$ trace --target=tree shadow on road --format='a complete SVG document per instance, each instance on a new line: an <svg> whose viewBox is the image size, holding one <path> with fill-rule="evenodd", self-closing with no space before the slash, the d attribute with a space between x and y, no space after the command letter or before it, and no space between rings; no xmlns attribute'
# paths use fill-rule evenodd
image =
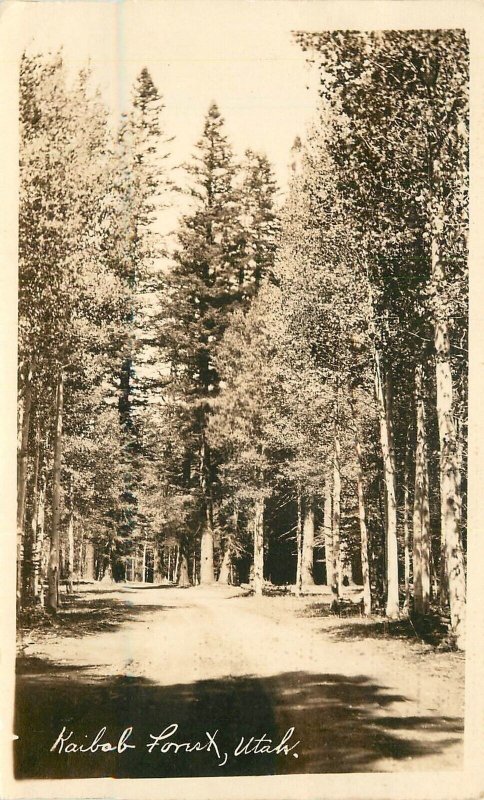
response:
<svg viewBox="0 0 484 800"><path fill-rule="evenodd" d="M145 679L125 676L104 677L95 666L76 669L36 658L29 664L25 660L17 677L15 731L19 738L14 744L16 778L173 777L359 772L377 770L382 758L399 762L430 754L443 754L449 746L462 741L462 722L459 718L401 716L403 704L396 713L393 703L405 703L405 698L391 693L365 676L288 672L268 677L248 676L165 686ZM129 726L134 727L129 742L137 746L124 752L67 753L49 752L63 727L74 732L70 740L85 745L91 743L96 733L105 725L107 730L103 740L116 744L122 731ZM156 748L151 754L145 745L151 741L150 734L157 735L172 723L178 723L179 729L170 741L208 744L206 732L214 734L221 752L228 751L227 764L219 766L215 751L163 753ZM296 729L289 743L301 742L289 755L273 753L233 755L240 738L267 736L277 745L290 727Z"/></svg>
<svg viewBox="0 0 484 800"><path fill-rule="evenodd" d="M342 605L342 613L333 613L330 606L324 602L312 603L298 613L304 617L324 618L324 634L337 641L388 638L415 641L430 645L441 650L453 649L449 640L449 618L434 610L425 615L410 617L405 616L398 619L392 620L382 616L365 618L362 614L360 604L349 601Z"/></svg>
<svg viewBox="0 0 484 800"><path fill-rule="evenodd" d="M59 635L80 638L88 634L95 634L118 630L123 623L135 619L143 613L153 611L159 612L170 609L180 607L176 604L160 603L153 603L131 604L128 598L122 600L106 596L106 592L89 591L88 593L72 594L64 598L57 614L53 617L45 612L28 617L24 616L19 625L19 633L47 632ZM97 598L97 594L103 595Z"/></svg>
<svg viewBox="0 0 484 800"><path fill-rule="evenodd" d="M430 616L412 620L405 618L395 620L381 619L356 620L352 619L331 627L325 627L324 633L334 640L341 641L345 640L378 639L382 638L407 640L420 642L442 650L452 649L449 643L449 626L443 619L437 616Z"/></svg>

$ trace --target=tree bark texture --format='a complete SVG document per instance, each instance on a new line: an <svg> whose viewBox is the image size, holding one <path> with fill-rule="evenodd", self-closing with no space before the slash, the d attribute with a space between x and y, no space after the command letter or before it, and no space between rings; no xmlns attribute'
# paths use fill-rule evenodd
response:
<svg viewBox="0 0 484 800"><path fill-rule="evenodd" d="M302 569L303 547L303 499L300 485L298 486L297 495L297 514L296 537L296 549L297 553L296 572L296 582L295 586L296 594L300 594L302 590Z"/></svg>
<svg viewBox="0 0 484 800"><path fill-rule="evenodd" d="M391 423L391 413L388 401L388 393L384 390L379 353L375 351L375 388L380 428L380 439L384 470L385 492L386 542L386 615L390 618L397 618L399 614L398 552L397 537L397 515L396 492ZM387 387L389 379L387 375Z"/></svg>
<svg viewBox="0 0 484 800"><path fill-rule="evenodd" d="M28 453L33 390L32 385L32 371L29 364L26 370L26 378L21 409L20 447L17 457L17 512L16 516L17 534L17 544L16 548L17 562L17 605L20 606L22 593L22 571L24 536L24 530L28 468Z"/></svg>
<svg viewBox="0 0 484 800"><path fill-rule="evenodd" d="M325 480L323 518L326 574L326 585L331 587L333 583L333 562L332 539L332 500L331 479L328 473Z"/></svg>
<svg viewBox="0 0 484 800"><path fill-rule="evenodd" d="M423 372L422 365L418 365L415 372L416 439L415 460L415 484L413 518L413 573L414 595L414 610L416 614L424 614L428 612L430 596L430 528L429 487L425 414L423 390Z"/></svg>
<svg viewBox="0 0 484 800"><path fill-rule="evenodd" d="M162 579L162 569L160 549L156 541L153 547L153 582L156 584L160 583Z"/></svg>
<svg viewBox="0 0 484 800"><path fill-rule="evenodd" d="M407 615L410 613L411 597L410 587L411 573L411 543L410 520L410 489L409 485L410 479L410 464L411 458L410 429L408 429L404 465L403 492L403 497L404 501L403 512L404 548L404 585L405 591L404 610Z"/></svg>
<svg viewBox="0 0 484 800"><path fill-rule="evenodd" d="M363 459L361 443L358 428L358 423L356 407L356 402L353 387L350 387L350 397L351 409L354 432L354 440L356 456L357 479L358 512L360 532L360 547L363 583L363 604L364 614L368 616L371 615L371 592L369 562L369 555L368 536L366 520L366 510L364 490L364 482Z"/></svg>
<svg viewBox="0 0 484 800"><path fill-rule="evenodd" d="M63 377L61 372L58 378L56 397L56 417L54 447L53 482L52 489L52 514L50 538L50 549L48 567L48 582L47 609L52 613L56 614L59 603L59 580L60 558L60 533L59 526L60 522L61 484L62 440L63 424Z"/></svg>
<svg viewBox="0 0 484 800"><path fill-rule="evenodd" d="M177 584L179 588L186 588L190 586L189 572L188 567L188 562L186 554L182 548L180 556L180 565Z"/></svg>
<svg viewBox="0 0 484 800"><path fill-rule="evenodd" d="M85 546L85 578L90 581L95 581L95 555L94 546L92 541L88 539Z"/></svg>
<svg viewBox="0 0 484 800"><path fill-rule="evenodd" d="M218 583L225 585L230 584L231 564L231 547L230 542L226 542L225 548L218 578Z"/></svg>
<svg viewBox="0 0 484 800"><path fill-rule="evenodd" d="M254 553L254 590L255 594L262 595L263 591L264 571L264 499L260 497L255 500L253 527Z"/></svg>
<svg viewBox="0 0 484 800"><path fill-rule="evenodd" d="M40 430L39 424L37 421L35 440L35 449L33 471L31 485L31 500L29 513L25 512L25 516L23 536L24 541L23 546L23 556L22 560L23 564L22 585L22 606L32 602L35 597L35 570L37 527L39 492L39 484L41 453Z"/></svg>
<svg viewBox="0 0 484 800"><path fill-rule="evenodd" d="M200 479L202 499L202 513L203 517L202 522L201 548L200 557L200 585L208 585L214 583L215 579L214 568L214 539L212 521L211 490L209 478L209 455L204 433L203 432L200 453Z"/></svg>
<svg viewBox="0 0 484 800"><path fill-rule="evenodd" d="M341 496L340 446L340 442L335 423L333 462L333 485L332 508L332 541L331 545L332 555L332 584L331 584L333 596L337 598L341 595L342 589L342 578L340 536Z"/></svg>
<svg viewBox="0 0 484 800"><path fill-rule="evenodd" d="M466 582L464 556L461 537L460 522L461 501L459 487L458 445L453 410L453 382L450 361L449 325L445 311L437 315L434 328L434 339L436 358L436 400L440 449L441 532L447 581L452 631L459 649L465 649ZM433 281L438 285L445 278L440 251L439 236L441 221L438 217L434 222L431 252Z"/></svg>
<svg viewBox="0 0 484 800"><path fill-rule="evenodd" d="M67 574L67 589L68 593L73 593L74 569L74 548L75 544L74 535L74 502L73 493L74 489L73 482L73 478L71 475L69 486L69 496L67 536L66 570Z"/></svg>
<svg viewBox="0 0 484 800"><path fill-rule="evenodd" d="M301 577L302 587L314 585L314 577L313 573L314 561L314 547L315 525L315 519L314 502L312 498L305 498L303 505L303 524L302 547L302 554Z"/></svg>
<svg viewBox="0 0 484 800"><path fill-rule="evenodd" d="M41 605L44 606L44 582L46 570L47 555L45 552L45 508L47 477L47 467L46 458L47 442L44 448L40 481L40 485L37 503L36 520L34 566L34 596L39 599Z"/></svg>

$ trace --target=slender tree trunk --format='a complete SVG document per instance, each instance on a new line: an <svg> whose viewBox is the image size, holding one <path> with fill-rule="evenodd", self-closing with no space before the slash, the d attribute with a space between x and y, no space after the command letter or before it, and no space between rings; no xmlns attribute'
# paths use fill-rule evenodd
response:
<svg viewBox="0 0 484 800"><path fill-rule="evenodd" d="M415 374L416 432L415 475L415 485L413 519L413 571L414 593L414 610L416 614L424 614L428 612L430 593L430 515L429 508L427 446L425 424L425 411L423 393L423 371L422 366L418 364Z"/></svg>
<svg viewBox="0 0 484 800"><path fill-rule="evenodd" d="M143 543L142 567L142 582L145 583L146 581L146 569L147 547L147 543L146 538Z"/></svg>
<svg viewBox="0 0 484 800"><path fill-rule="evenodd" d="M303 534L302 538L303 542L301 577L302 587L314 585L314 577L313 573L314 561L314 546L315 524L315 519L314 502L313 498L307 498L303 505L304 509L303 522Z"/></svg>
<svg viewBox="0 0 484 800"><path fill-rule="evenodd" d="M218 578L218 583L225 585L230 584L231 560L231 544L227 540L222 561Z"/></svg>
<svg viewBox="0 0 484 800"><path fill-rule="evenodd" d="M296 581L295 590L297 595L301 594L302 588L302 569L303 547L303 513L302 509L303 503L303 499L300 485L298 485L297 494L297 518L296 541L297 560L296 569Z"/></svg>
<svg viewBox="0 0 484 800"><path fill-rule="evenodd" d="M131 401L130 397L131 391L131 383L132 361L129 355L124 361L121 368L119 386L119 392L118 407L120 418L120 422L123 429L128 430L132 429L131 408Z"/></svg>
<svg viewBox="0 0 484 800"><path fill-rule="evenodd" d="M112 570L112 565L111 552L105 554L103 558L101 583L112 583L113 579Z"/></svg>
<svg viewBox="0 0 484 800"><path fill-rule="evenodd" d="M456 513L458 521L460 535L462 531L462 475L465 441L462 432L462 425L460 424L458 418L455 421L457 447L456 462Z"/></svg>
<svg viewBox="0 0 484 800"><path fill-rule="evenodd" d="M353 582L353 574L351 558L349 551L348 542L344 540L340 539L340 557L342 581L342 586L348 585Z"/></svg>
<svg viewBox="0 0 484 800"><path fill-rule="evenodd" d="M75 544L74 539L74 502L73 493L74 489L73 482L73 477L71 474L69 485L69 509L67 533L67 571L67 592L71 594L73 593L74 561L74 548Z"/></svg>
<svg viewBox="0 0 484 800"><path fill-rule="evenodd" d="M174 570L173 578L173 582L177 583L178 581L179 574L180 560L180 546L178 543L176 546L176 556Z"/></svg>
<svg viewBox="0 0 484 800"><path fill-rule="evenodd" d="M455 500L455 522L457 526L464 572L464 584L463 589L465 602L466 591L465 568L465 555L462 540L462 470L464 441L462 441L458 418L454 420L456 435L456 452L455 485L456 489ZM446 555L442 560L444 568L444 579L442 585L442 597L445 601L445 606L450 606L450 599L449 582L446 569ZM462 629L460 649L464 649L465 645L465 623ZM465 609L464 611L464 624L465 622Z"/></svg>
<svg viewBox="0 0 484 800"><path fill-rule="evenodd" d="M200 566L200 585L208 585L213 583L215 579L214 574L214 546L213 531L210 523L207 519L202 532L201 543Z"/></svg>
<svg viewBox="0 0 484 800"><path fill-rule="evenodd" d="M40 451L41 447L39 422L36 423L35 448L31 493L30 514L25 516L29 518L24 525L23 567L22 584L22 605L26 605L32 602L35 597L35 574L36 540L39 487L40 459Z"/></svg>
<svg viewBox="0 0 484 800"><path fill-rule="evenodd" d="M446 560L446 534L445 529L442 525L442 508L441 511L441 526L440 549L439 574L439 605L442 612L450 603L449 595L448 574ZM441 485L441 478L439 478L439 482Z"/></svg>
<svg viewBox="0 0 484 800"><path fill-rule="evenodd" d="M254 559L253 563L254 569L254 593L260 595L263 593L264 567L264 501L263 497L258 497L255 502L253 526L254 548Z"/></svg>
<svg viewBox="0 0 484 800"><path fill-rule="evenodd" d="M27 489L28 461L28 453L32 399L32 369L28 365L26 373L23 400L21 408L21 428L17 467L17 515L16 519L17 529L17 606L20 607L22 591L22 572L25 512Z"/></svg>
<svg viewBox="0 0 484 800"><path fill-rule="evenodd" d="M333 585L333 561L332 538L332 502L331 479L327 474L325 481L324 499L323 520L324 533L325 551L326 579L326 585L330 587Z"/></svg>
<svg viewBox="0 0 484 800"><path fill-rule="evenodd" d="M83 576L84 555L85 539L84 529L81 524L80 535L78 545L78 556L77 561L76 582L78 588L80 581Z"/></svg>
<svg viewBox="0 0 484 800"><path fill-rule="evenodd" d="M356 456L357 478L358 511L360 531L360 545L363 585L363 608L365 616L370 616L372 611L369 559L368 537L366 521L366 509L364 491L364 479L362 449L359 435L356 405L353 385L350 388L350 399L354 433L354 437Z"/></svg>
<svg viewBox="0 0 484 800"><path fill-rule="evenodd" d="M332 593L335 600L339 598L342 592L342 574L341 563L340 530L341 486L340 457L340 441L337 432L337 426L335 422L333 463L333 486L332 511Z"/></svg>
<svg viewBox="0 0 484 800"><path fill-rule="evenodd" d="M65 541L60 533L59 550L59 595L62 591L62 580L65 579L66 570L65 569L66 565L65 548ZM59 604L61 604L61 600L59 596Z"/></svg>
<svg viewBox="0 0 484 800"><path fill-rule="evenodd" d="M50 612L55 614L58 608L59 600L60 540L59 524L60 520L60 503L62 447L63 413L63 375L59 372L56 397L56 421L54 445L53 481L52 496L52 513L49 560L48 565L48 586L47 607Z"/></svg>
<svg viewBox="0 0 484 800"><path fill-rule="evenodd" d="M37 509L35 517L36 521L35 544L34 573L34 596L39 599L41 606L44 606L44 588L45 570L44 547L45 521L45 500L46 494L47 472L46 454L47 450L47 440L45 443L43 456L39 491L38 496Z"/></svg>
<svg viewBox="0 0 484 800"><path fill-rule="evenodd" d="M158 585L162 579L162 570L160 548L155 540L153 551L153 582Z"/></svg>
<svg viewBox="0 0 484 800"><path fill-rule="evenodd" d="M391 417L387 395L386 403L381 373L379 352L375 351L375 387L380 427L380 437L384 471L385 489L386 541L386 615L390 618L397 618L399 614L398 552L397 537L397 512L396 497L395 474L391 425ZM387 387L389 385L387 375Z"/></svg>
<svg viewBox="0 0 484 800"><path fill-rule="evenodd" d="M226 541L225 550L219 575L218 582L222 584L233 584L233 565L232 560L233 554L232 539L229 537ZM239 514L239 506L238 501L236 498L234 502L233 521L233 537L237 537Z"/></svg>
<svg viewBox="0 0 484 800"><path fill-rule="evenodd" d="M186 588L190 586L190 582L189 578L187 556L182 552L180 560L180 569L178 579L178 586L182 588Z"/></svg>
<svg viewBox="0 0 484 800"><path fill-rule="evenodd" d="M210 468L208 447L205 440L205 436L203 433L200 454L200 477L203 502L204 507L203 512L201 544L200 563L200 585L208 585L214 583L215 579L214 568L214 541L212 519L212 513L211 490L209 476Z"/></svg>
<svg viewBox="0 0 484 800"><path fill-rule="evenodd" d="M440 449L441 526L444 558L448 588L451 623L457 646L461 649L465 649L466 578L460 527L460 514L461 500L459 490L458 448L453 411L453 382L450 363L450 350L449 327L447 319L442 316L435 320L435 333L437 409ZM435 230L432 241L432 270L433 278L436 283L444 279L444 275L438 238L439 220L435 220Z"/></svg>
<svg viewBox="0 0 484 800"><path fill-rule="evenodd" d="M404 579L405 593L404 610L407 615L410 613L410 602L411 598L410 591L411 565L411 556L410 551L411 547L410 526L410 491L409 487L410 475L411 447L410 442L410 427L407 432L407 437L404 467L404 483L403 487L404 497L403 520L404 538Z"/></svg>
<svg viewBox="0 0 484 800"><path fill-rule="evenodd" d="M138 573L138 545L136 542L134 555L133 572L133 578L134 582L139 582Z"/></svg>
<svg viewBox="0 0 484 800"><path fill-rule="evenodd" d="M93 542L89 538L85 545L85 576L88 581L95 581L95 555Z"/></svg>

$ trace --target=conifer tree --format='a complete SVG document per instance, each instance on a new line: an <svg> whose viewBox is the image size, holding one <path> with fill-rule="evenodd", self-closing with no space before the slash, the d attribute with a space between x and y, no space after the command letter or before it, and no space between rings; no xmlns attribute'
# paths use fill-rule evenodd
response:
<svg viewBox="0 0 484 800"><path fill-rule="evenodd" d="M113 255L115 267L123 276L130 291L125 318L127 333L124 343L124 353L120 371L118 404L120 423L125 444L123 452L124 480L119 522L119 556L117 560L116 577L124 576L123 562L131 547L136 547L143 532L138 525L138 488L143 482L143 456L140 432L139 406L144 404L145 396L151 389L150 381L146 378L146 351L153 338L150 320L150 305L163 248L160 234L157 229L160 212L167 201L167 193L171 185L166 164L169 140L164 131L163 120L163 101L147 69L143 68L134 83L131 108L122 122L119 138L118 154L121 170L115 189L118 195L122 216L118 223L117 238Z"/></svg>
<svg viewBox="0 0 484 800"><path fill-rule="evenodd" d="M240 207L241 243L243 253L242 268L240 279L248 298L256 294L264 277L273 274L275 258L280 237L280 221L275 205L277 192L277 188L271 165L266 156L248 149L241 164Z"/></svg>
<svg viewBox="0 0 484 800"><path fill-rule="evenodd" d="M231 148L224 132L224 122L216 105L212 104L207 115L202 137L198 143L193 161L187 168L193 208L181 221L174 266L166 280L164 299L168 309L167 318L162 330L162 341L171 364L172 393L184 406L181 414L184 418L188 485L197 484L201 538L201 555L200 578L202 584L214 581L214 505L213 488L216 466L207 438L207 428L212 400L219 390L219 377L214 360L215 349L225 330L230 313L246 296L245 260L241 245L239 194L235 187L236 168Z"/></svg>

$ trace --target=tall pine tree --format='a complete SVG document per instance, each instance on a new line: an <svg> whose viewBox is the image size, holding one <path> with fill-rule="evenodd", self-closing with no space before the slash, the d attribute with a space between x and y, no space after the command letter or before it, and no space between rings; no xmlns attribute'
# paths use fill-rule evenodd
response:
<svg viewBox="0 0 484 800"><path fill-rule="evenodd" d="M214 363L214 352L226 327L230 312L246 297L245 260L240 219L239 193L235 187L236 168L231 148L224 132L224 123L217 106L212 104L206 118L202 137L198 143L193 161L187 168L193 208L181 221L174 266L166 280L164 295L168 311L162 334L172 371L172 396L177 403L183 421L186 453L183 479L186 485L197 490L201 544L200 583L211 583L214 579L214 505L213 490L216 468L207 438L207 428L212 399L218 392L219 376Z"/></svg>
<svg viewBox="0 0 484 800"><path fill-rule="evenodd" d="M159 259L163 251L160 233L157 228L160 212L165 204L170 182L165 162L168 156L168 142L163 123L163 101L147 69L143 68L134 84L131 109L122 123L119 139L119 156L122 168L117 188L122 210L121 226L114 258L130 289L131 295L126 311L127 332L119 381L119 417L125 444L123 458L125 479L119 518L119 556L115 560L115 577L124 577L124 560L131 548L136 547L140 536L138 497L137 487L142 483L143 459L137 409L146 388L139 375L143 370L145 338L151 336L148 308Z"/></svg>

